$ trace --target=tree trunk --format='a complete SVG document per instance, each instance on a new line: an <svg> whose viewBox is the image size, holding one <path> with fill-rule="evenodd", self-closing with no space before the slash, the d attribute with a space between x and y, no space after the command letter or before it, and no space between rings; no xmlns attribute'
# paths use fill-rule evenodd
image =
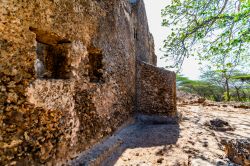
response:
<svg viewBox="0 0 250 166"><path fill-rule="evenodd" d="M241 100L239 92L239 88L235 87L235 88L237 95L238 101L242 101Z"/></svg>
<svg viewBox="0 0 250 166"><path fill-rule="evenodd" d="M244 90L242 90L243 95L243 99L244 101L247 100L247 96Z"/></svg>
<svg viewBox="0 0 250 166"><path fill-rule="evenodd" d="M226 79L226 83L225 81L226 85L226 89L227 101L230 101L231 98L229 90L230 90L229 87L229 83L227 77Z"/></svg>

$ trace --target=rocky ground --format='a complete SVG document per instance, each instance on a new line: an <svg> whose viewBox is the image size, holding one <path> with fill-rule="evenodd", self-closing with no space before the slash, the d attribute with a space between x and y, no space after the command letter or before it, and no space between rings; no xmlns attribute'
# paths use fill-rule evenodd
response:
<svg viewBox="0 0 250 166"><path fill-rule="evenodd" d="M142 115L137 116L135 122L119 131L113 136L108 144L102 144L105 150L98 150L94 154L95 160L92 153L87 165L98 165L133 166L153 166L157 165L170 166L183 166L188 165L199 166L222 165L234 165L232 161L242 165L250 166L250 109L247 107L237 107L244 104L231 104L209 102L198 97L192 97L188 100L184 100L178 99L179 123L175 123L175 119L169 119L165 117L150 117ZM243 139L243 143L236 143ZM80 161L87 161L83 157ZM92 162L99 158L99 162Z"/></svg>

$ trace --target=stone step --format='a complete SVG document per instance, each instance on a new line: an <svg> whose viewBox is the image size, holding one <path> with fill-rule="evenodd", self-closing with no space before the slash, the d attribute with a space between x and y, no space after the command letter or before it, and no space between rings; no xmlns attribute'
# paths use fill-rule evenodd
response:
<svg viewBox="0 0 250 166"><path fill-rule="evenodd" d="M108 137L85 152L84 152L77 157L77 158L69 162L67 165L80 166L99 166L102 164L101 163L121 149L122 146L124 142L120 136L118 135L120 131L135 123L134 118L132 117L128 119L128 121L123 124L112 136Z"/></svg>
<svg viewBox="0 0 250 166"><path fill-rule="evenodd" d="M135 117L135 119L137 123L152 124L178 124L178 117L176 116L172 117L160 115L152 115L140 114L136 114Z"/></svg>
<svg viewBox="0 0 250 166"><path fill-rule="evenodd" d="M111 137L104 141L104 142L97 145L91 149L87 152L84 153L79 156L74 160L68 163L68 165L79 166L97 166L102 164L100 163L110 156L115 152L116 152L119 147L123 144L123 142L119 137L115 136L111 136Z"/></svg>

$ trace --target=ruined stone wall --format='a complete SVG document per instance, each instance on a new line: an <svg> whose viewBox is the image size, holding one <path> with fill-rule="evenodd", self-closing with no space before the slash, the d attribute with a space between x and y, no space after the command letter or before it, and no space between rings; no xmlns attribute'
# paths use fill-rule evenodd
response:
<svg viewBox="0 0 250 166"><path fill-rule="evenodd" d="M176 76L174 72L168 71L143 62L138 62L137 66L138 74L137 72L138 77L137 79L142 81L137 81L137 111L141 113L152 114L156 114L169 116L174 117L176 116Z"/></svg>
<svg viewBox="0 0 250 166"><path fill-rule="evenodd" d="M102 1L96 0L55 0L13 1L0 1L0 45L1 49L0 60L0 154L0 165L9 164L21 164L26 165L48 163L57 164L65 162L93 145L117 129L131 114L134 109L135 95L135 76L136 42L134 36L134 30L137 26L132 7L129 1L117 0ZM147 27L147 22L141 21L142 27ZM141 47L149 48L149 45L140 44ZM140 35L149 36L146 31Z"/></svg>
<svg viewBox="0 0 250 166"><path fill-rule="evenodd" d="M136 74L136 61L143 61L155 65L156 59L152 35L149 33L143 0L138 0L132 4L126 0L48 0L20 1L10 0L0 2L0 110L0 165L10 164L15 165L35 165L46 164L59 165L71 159L112 133L131 116L136 109L136 81L138 75L145 81L149 73L159 74L158 69L151 67L153 71L147 72L147 67L140 67L142 76ZM143 85L140 97L150 99L146 93ZM148 105L144 105L142 111L147 112ZM162 74L162 77L167 76L173 78L171 74ZM155 85L152 79L149 84ZM172 105L163 108L169 109ZM139 104L145 104L144 100ZM158 100L154 94L154 99Z"/></svg>
<svg viewBox="0 0 250 166"><path fill-rule="evenodd" d="M145 21L146 23L148 22L144 3L142 0L137 0L137 3L133 4L133 12L134 24L136 25L134 28L134 36L136 43L136 53L137 61L143 61L156 66L157 62L157 58L155 54L154 47L154 40L152 35L149 31L149 27L147 26L145 26Z"/></svg>

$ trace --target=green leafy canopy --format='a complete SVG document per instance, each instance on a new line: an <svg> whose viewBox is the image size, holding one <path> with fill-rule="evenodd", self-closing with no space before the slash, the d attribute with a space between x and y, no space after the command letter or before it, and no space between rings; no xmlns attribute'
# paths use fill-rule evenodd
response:
<svg viewBox="0 0 250 166"><path fill-rule="evenodd" d="M250 29L250 0L177 0L172 0L171 5L166 6L162 11L163 20L162 25L171 29L171 33L164 42L164 51L166 52L165 57L174 61L174 64L168 67L181 67L184 59L190 55L198 57L201 60L208 60L215 56L226 55L230 56L234 59L241 58L240 56L243 55L249 57ZM231 67L232 63L227 63L228 67Z"/></svg>

